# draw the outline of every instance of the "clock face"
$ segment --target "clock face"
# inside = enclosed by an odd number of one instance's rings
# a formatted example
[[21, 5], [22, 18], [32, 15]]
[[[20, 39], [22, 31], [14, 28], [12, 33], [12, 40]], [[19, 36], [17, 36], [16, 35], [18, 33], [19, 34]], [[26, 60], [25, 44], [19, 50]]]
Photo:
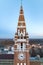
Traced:
[[25, 55], [22, 53], [18, 55], [18, 59], [22, 61], [23, 59], [24, 61]]

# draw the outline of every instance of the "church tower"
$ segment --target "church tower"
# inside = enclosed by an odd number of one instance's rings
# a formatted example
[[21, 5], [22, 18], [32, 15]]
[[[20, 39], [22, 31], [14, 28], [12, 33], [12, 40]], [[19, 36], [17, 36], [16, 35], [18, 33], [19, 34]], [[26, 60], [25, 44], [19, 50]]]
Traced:
[[28, 34], [26, 30], [26, 25], [25, 21], [23, 8], [21, 4], [19, 19], [18, 20], [17, 32], [15, 33], [14, 42], [15, 40], [14, 49], [14, 65], [30, 65], [29, 56], [30, 58], [29, 53], [29, 38]]

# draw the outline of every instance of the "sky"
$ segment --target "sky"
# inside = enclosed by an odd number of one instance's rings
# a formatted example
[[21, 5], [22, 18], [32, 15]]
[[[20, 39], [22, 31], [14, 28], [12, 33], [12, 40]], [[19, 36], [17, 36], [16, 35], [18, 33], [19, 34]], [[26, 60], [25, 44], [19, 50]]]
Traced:
[[[21, 0], [0, 0], [0, 38], [14, 38], [15, 33], [17, 29], [18, 20], [20, 9], [21, 4]], [[29, 38], [43, 38], [43, 0], [23, 0], [22, 4], [23, 6], [24, 13], [26, 25], [27, 31], [29, 35]]]

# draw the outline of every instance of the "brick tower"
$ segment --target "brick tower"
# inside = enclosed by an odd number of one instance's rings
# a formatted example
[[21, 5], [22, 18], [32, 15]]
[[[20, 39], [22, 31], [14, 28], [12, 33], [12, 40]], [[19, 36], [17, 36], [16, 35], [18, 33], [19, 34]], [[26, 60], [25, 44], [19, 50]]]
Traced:
[[27, 32], [26, 31], [26, 25], [24, 16], [23, 7], [21, 5], [20, 12], [20, 13], [18, 21], [17, 32], [15, 34], [14, 41], [15, 39], [14, 50], [14, 65], [30, 65], [29, 56], [30, 58], [29, 53], [29, 37]]

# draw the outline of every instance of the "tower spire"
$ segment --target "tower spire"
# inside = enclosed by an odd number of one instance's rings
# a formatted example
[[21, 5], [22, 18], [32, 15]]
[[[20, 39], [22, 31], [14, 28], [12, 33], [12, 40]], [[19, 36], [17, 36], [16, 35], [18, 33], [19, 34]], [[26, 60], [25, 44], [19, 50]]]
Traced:
[[21, 21], [25, 21], [24, 14], [23, 8], [22, 5], [22, 1], [24, 0], [21, 0], [21, 5], [20, 10], [19, 21], [20, 22]]
[[28, 34], [26, 30], [26, 25], [24, 15], [23, 6], [22, 8], [23, 4], [22, 6], [22, 0], [21, 0], [21, 4], [19, 17], [18, 21], [17, 32], [15, 33], [14, 42], [15, 43], [14, 46], [14, 65], [30, 65], [29, 56], [29, 43], [28, 45], [29, 41], [28, 38], [29, 40]]

